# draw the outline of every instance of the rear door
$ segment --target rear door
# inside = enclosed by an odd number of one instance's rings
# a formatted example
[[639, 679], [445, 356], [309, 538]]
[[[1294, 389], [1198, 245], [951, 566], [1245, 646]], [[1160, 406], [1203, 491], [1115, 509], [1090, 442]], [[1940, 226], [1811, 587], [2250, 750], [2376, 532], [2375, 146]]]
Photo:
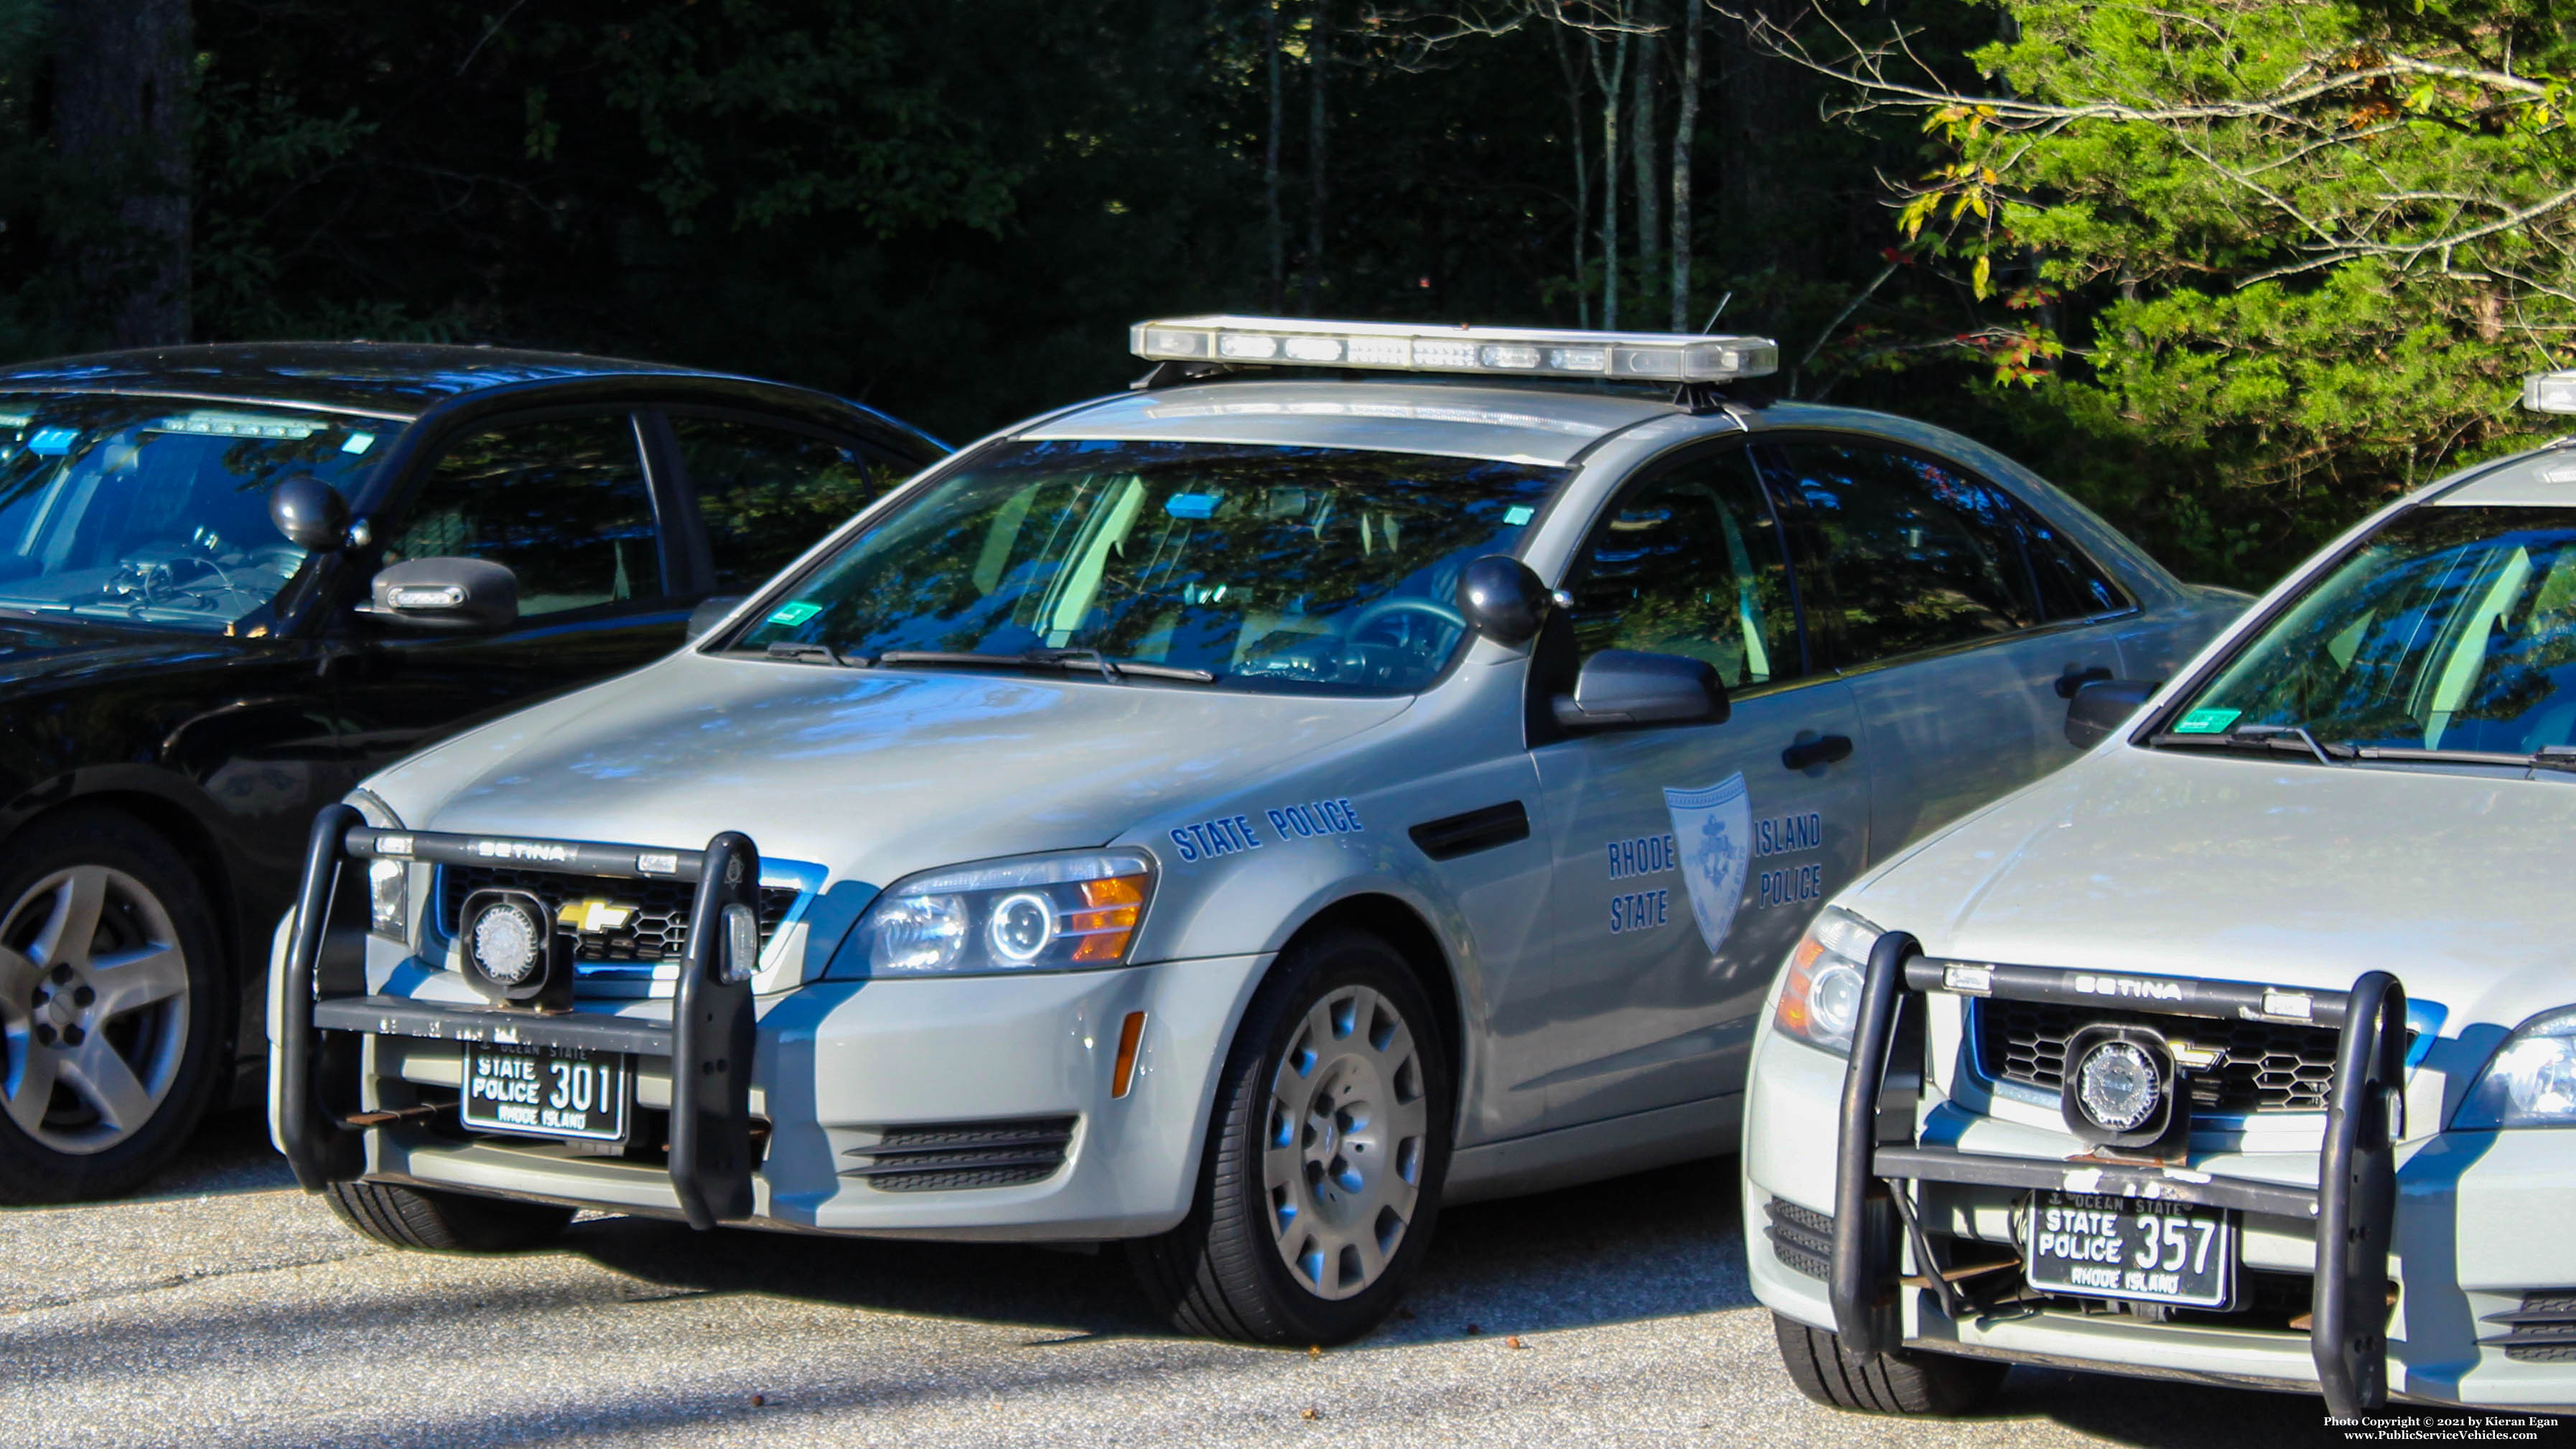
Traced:
[[1881, 857], [2074, 758], [2063, 732], [2068, 693], [2080, 679], [2115, 677], [2122, 662], [2112, 628], [2100, 615], [2125, 611], [2125, 600], [2096, 594], [2108, 579], [2068, 576], [2070, 546], [2003, 490], [1951, 461], [1862, 436], [1816, 435], [1767, 442], [1756, 451], [1808, 549], [1812, 626], [1851, 690], [1860, 718], [1856, 761], [1870, 772], [1872, 850]]
[[475, 425], [441, 445], [386, 533], [386, 562], [441, 556], [475, 557], [507, 565], [519, 579], [519, 618], [512, 627], [494, 634], [441, 636], [345, 619], [337, 664], [338, 702], [354, 733], [355, 767], [362, 775], [457, 729], [656, 659], [681, 644], [690, 607], [687, 531], [669, 481], [648, 467], [644, 416], [618, 407], [524, 415]]
[[1566, 579], [1576, 645], [1584, 657], [1609, 648], [1687, 655], [1715, 665], [1733, 700], [1726, 723], [1598, 732], [1547, 743], [1536, 750], [1554, 859], [1551, 972], [1518, 984], [1502, 1008], [1517, 1086], [1543, 1092], [1545, 1124], [1564, 1127], [1738, 1091], [1753, 1023], [1770, 976], [1818, 905], [1854, 875], [1866, 858], [1867, 775], [1833, 757], [1858, 727], [1849, 688], [1807, 668], [1781, 526], [1741, 446], [1662, 468], [1627, 486], [1595, 524]]

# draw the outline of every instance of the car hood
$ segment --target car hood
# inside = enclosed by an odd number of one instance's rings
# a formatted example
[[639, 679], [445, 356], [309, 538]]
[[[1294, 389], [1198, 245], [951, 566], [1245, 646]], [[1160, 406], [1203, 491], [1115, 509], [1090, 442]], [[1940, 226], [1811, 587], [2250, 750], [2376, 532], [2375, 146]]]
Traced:
[[1214, 795], [1399, 715], [1411, 701], [1260, 694], [1214, 688], [947, 670], [844, 669], [685, 654], [481, 727], [376, 775], [366, 786], [415, 830], [696, 847], [724, 829], [746, 832], [766, 857], [823, 865], [832, 877], [880, 887], [917, 870], [1012, 853], [1099, 845], [1196, 795]]
[[74, 679], [86, 680], [173, 666], [219, 661], [241, 653], [243, 647], [235, 641], [212, 635], [144, 633], [77, 620], [40, 619], [20, 616], [0, 616], [0, 688]]
[[2394, 973], [2413, 999], [2444, 1005], [2450, 1035], [2471, 1020], [2511, 1026], [2535, 1010], [2576, 999], [2576, 976], [2565, 963], [2565, 849], [2576, 836], [2576, 778], [2544, 773], [2539, 779], [2432, 768], [2336, 767], [2120, 746], [2098, 752], [1936, 837], [1867, 881], [1843, 902], [1880, 927], [1912, 931], [1935, 957], [2341, 988], [2370, 968]]

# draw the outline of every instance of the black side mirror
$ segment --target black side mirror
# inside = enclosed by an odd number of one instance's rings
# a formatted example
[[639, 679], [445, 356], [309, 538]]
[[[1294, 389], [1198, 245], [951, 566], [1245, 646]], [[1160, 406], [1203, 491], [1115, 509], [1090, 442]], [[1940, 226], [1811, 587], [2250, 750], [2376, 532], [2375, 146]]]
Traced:
[[710, 596], [695, 606], [687, 622], [685, 636], [686, 641], [694, 641], [710, 631], [744, 601], [747, 595]]
[[2125, 724], [2161, 685], [2163, 681], [2101, 680], [2082, 684], [2070, 698], [2064, 732], [2069, 743], [2079, 749], [2089, 749]]
[[1459, 607], [1470, 627], [1502, 644], [1517, 645], [1537, 636], [1553, 604], [1553, 595], [1542, 580], [1521, 561], [1502, 555], [1489, 555], [1470, 562], [1461, 573], [1458, 589]]
[[1592, 729], [1687, 723], [1722, 723], [1730, 716], [1730, 701], [1713, 665], [1683, 656], [1620, 650], [1602, 650], [1584, 662], [1571, 695], [1558, 695], [1551, 703], [1556, 722], [1567, 729]]
[[309, 552], [318, 553], [339, 549], [347, 540], [350, 521], [349, 503], [333, 486], [310, 474], [295, 474], [280, 482], [271, 492], [268, 507], [273, 524], [285, 538]]
[[377, 572], [372, 583], [372, 602], [360, 611], [378, 619], [431, 629], [457, 631], [498, 629], [515, 622], [518, 614], [516, 578], [508, 567], [491, 561], [459, 557], [434, 557], [393, 564]]

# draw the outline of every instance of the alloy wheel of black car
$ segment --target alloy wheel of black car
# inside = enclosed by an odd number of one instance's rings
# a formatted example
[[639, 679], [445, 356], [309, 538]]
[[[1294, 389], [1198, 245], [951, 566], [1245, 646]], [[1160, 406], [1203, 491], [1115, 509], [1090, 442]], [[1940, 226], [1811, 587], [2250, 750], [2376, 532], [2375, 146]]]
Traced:
[[79, 809], [38, 824], [12, 845], [0, 867], [0, 1202], [71, 1201], [129, 1191], [162, 1167], [181, 1145], [206, 1105], [226, 1004], [205, 895], [185, 861], [163, 840], [131, 817], [103, 809]]

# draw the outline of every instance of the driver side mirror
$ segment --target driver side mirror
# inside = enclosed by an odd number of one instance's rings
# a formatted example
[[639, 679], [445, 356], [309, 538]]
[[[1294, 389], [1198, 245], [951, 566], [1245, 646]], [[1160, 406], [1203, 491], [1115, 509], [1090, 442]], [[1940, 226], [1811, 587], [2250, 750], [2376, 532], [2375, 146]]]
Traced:
[[1459, 608], [1472, 629], [1505, 645], [1519, 645], [1537, 636], [1555, 600], [1543, 581], [1521, 561], [1504, 555], [1490, 555], [1473, 560], [1462, 571], [1458, 588]]
[[371, 603], [358, 611], [384, 621], [443, 631], [490, 630], [509, 626], [518, 617], [516, 576], [507, 566], [492, 561], [461, 557], [433, 557], [392, 564], [379, 571], [373, 579]]
[[2161, 685], [2162, 681], [2098, 680], [2081, 685], [2070, 698], [2064, 730], [2068, 743], [2079, 749], [2089, 749], [2125, 724]]
[[285, 478], [271, 492], [267, 508], [273, 524], [286, 539], [309, 552], [322, 553], [338, 549], [349, 541], [350, 509], [346, 500], [332, 485], [306, 472]]
[[1718, 724], [1727, 721], [1732, 706], [1714, 667], [1705, 661], [1674, 655], [1621, 650], [1601, 650], [1583, 663], [1571, 695], [1557, 695], [1551, 702], [1557, 724], [1568, 729], [1593, 729], [1688, 723]]

